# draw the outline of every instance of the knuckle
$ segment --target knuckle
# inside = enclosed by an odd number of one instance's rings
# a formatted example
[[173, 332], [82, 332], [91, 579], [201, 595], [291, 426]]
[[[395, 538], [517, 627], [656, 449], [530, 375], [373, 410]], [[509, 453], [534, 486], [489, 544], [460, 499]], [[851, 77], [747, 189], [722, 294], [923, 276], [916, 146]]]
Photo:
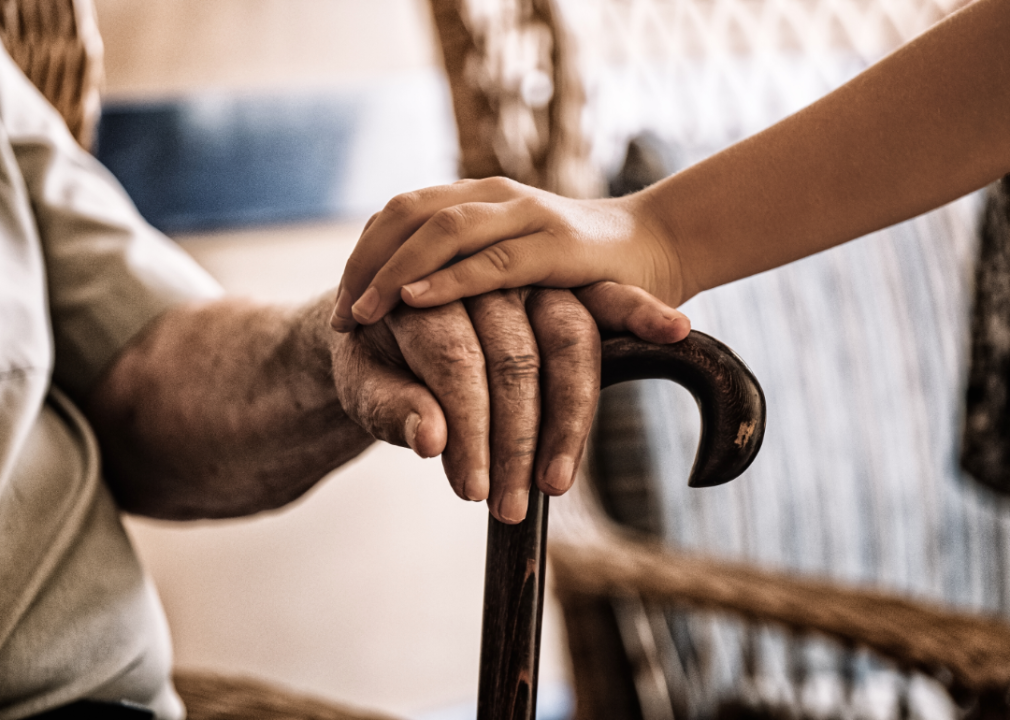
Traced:
[[538, 194], [526, 194], [520, 201], [520, 206], [523, 212], [530, 216], [538, 216], [549, 210], [549, 204], [544, 197]]
[[568, 290], [547, 288], [537, 288], [530, 296], [531, 313], [535, 316], [540, 323], [552, 330], [566, 330], [571, 332], [584, 333], [588, 327], [593, 326], [592, 316], [586, 308], [577, 300], [572, 292]]
[[543, 329], [538, 335], [545, 352], [555, 355], [574, 356], [586, 355], [591, 356], [598, 352], [600, 341], [599, 333], [591, 317], [584, 316], [582, 312], [560, 307], [546, 311], [541, 323], [537, 324]]
[[483, 181], [491, 192], [506, 193], [513, 193], [523, 187], [521, 184], [505, 176], [497, 176], [488, 178]]
[[454, 206], [440, 210], [433, 215], [429, 221], [441, 234], [451, 238], [455, 238], [463, 234], [469, 225], [467, 213], [460, 206]]
[[410, 192], [395, 196], [387, 202], [383, 212], [391, 216], [397, 220], [407, 220], [414, 217], [418, 210], [420, 198], [417, 192]]
[[356, 277], [361, 274], [365, 273], [367, 269], [365, 260], [359, 254], [352, 254], [346, 261], [344, 269], [344, 274], [352, 277]]
[[439, 353], [441, 361], [453, 375], [462, 369], [469, 368], [484, 371], [484, 356], [480, 348], [469, 342], [461, 341], [445, 343]]
[[514, 266], [516, 262], [515, 254], [509, 249], [501, 244], [497, 244], [489, 247], [482, 251], [481, 256], [490, 267], [494, 271], [500, 274], [507, 274]]
[[374, 382], [365, 382], [362, 387], [362, 391], [345, 398], [344, 411], [364, 430], [377, 439], [389, 442], [396, 442], [400, 439], [396, 436], [394, 419], [396, 412], [394, 397], [403, 388], [396, 388]]
[[[587, 287], [588, 291], [599, 295], [603, 297], [609, 297], [620, 298], [616, 294], [619, 290], [619, 286], [615, 281], [605, 280], [593, 284]], [[634, 286], [628, 286], [632, 288], [632, 293], [640, 289]]]
[[499, 492], [503, 493], [513, 489], [523, 489], [525, 485], [525, 480], [530, 477], [536, 454], [536, 436], [527, 436], [516, 440], [514, 444], [504, 447], [497, 447], [493, 453], [491, 473], [493, 483], [499, 488]]
[[500, 378], [516, 381], [539, 378], [540, 369], [540, 361], [538, 353], [508, 353], [489, 362], [489, 369], [491, 373]]

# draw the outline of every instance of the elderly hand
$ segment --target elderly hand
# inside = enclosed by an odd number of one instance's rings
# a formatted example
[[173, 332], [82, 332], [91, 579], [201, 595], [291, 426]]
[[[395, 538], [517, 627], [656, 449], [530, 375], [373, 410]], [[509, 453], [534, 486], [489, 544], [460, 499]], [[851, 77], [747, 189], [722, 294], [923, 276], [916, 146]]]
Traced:
[[524, 519], [532, 478], [545, 493], [559, 495], [571, 486], [589, 433], [599, 391], [600, 345], [598, 329], [586, 308], [568, 291], [525, 288], [493, 293], [427, 310], [401, 307], [376, 324], [336, 338], [333, 367], [342, 370], [335, 375], [338, 396], [346, 413], [377, 439], [413, 448], [422, 458], [442, 454], [445, 471], [457, 496], [474, 501], [487, 500], [490, 512], [503, 522], [514, 523]]
[[531, 482], [549, 495], [560, 495], [571, 487], [592, 425], [600, 384], [600, 330], [629, 332], [670, 342], [671, 310], [641, 289], [606, 282], [575, 291], [525, 288], [494, 292], [422, 311], [402, 305], [377, 324], [360, 327], [349, 335], [335, 335], [333, 363], [339, 399], [348, 416], [376, 438], [411, 448], [424, 458], [440, 454], [451, 486], [461, 498], [477, 501], [487, 499], [490, 512], [502, 522], [515, 523], [524, 519]]

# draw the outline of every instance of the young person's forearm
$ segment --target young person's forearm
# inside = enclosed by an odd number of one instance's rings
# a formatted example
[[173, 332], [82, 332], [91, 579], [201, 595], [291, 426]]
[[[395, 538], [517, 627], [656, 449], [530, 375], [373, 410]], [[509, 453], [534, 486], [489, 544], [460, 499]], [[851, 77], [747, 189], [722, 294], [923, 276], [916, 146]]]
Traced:
[[645, 191], [644, 200], [661, 219], [684, 267], [684, 300], [697, 292], [795, 260], [914, 216], [980, 188], [1010, 170], [1010, 1], [979, 0], [803, 111]]
[[328, 345], [331, 339], [326, 320], [332, 299], [298, 309], [282, 310], [231, 300], [169, 311], [123, 353], [92, 394], [87, 410], [102, 444], [105, 475], [124, 509], [154, 516], [181, 519], [243, 515], [280, 506], [301, 495], [330, 470], [358, 455], [373, 439], [345, 415], [336, 397]]

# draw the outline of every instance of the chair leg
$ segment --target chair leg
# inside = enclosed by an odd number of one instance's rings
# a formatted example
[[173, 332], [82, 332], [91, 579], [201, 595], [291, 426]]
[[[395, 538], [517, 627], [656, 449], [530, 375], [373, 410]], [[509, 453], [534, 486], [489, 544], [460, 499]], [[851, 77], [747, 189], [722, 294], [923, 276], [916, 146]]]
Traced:
[[1010, 716], [1010, 703], [1008, 703], [1008, 693], [1004, 691], [988, 691], [978, 695], [966, 714], [963, 720], [1007, 720]]
[[563, 615], [566, 627], [569, 651], [573, 666], [576, 703], [575, 720], [644, 720], [634, 680], [634, 671], [626, 653], [612, 602], [609, 598], [577, 594], [561, 594], [559, 598], [564, 610]]

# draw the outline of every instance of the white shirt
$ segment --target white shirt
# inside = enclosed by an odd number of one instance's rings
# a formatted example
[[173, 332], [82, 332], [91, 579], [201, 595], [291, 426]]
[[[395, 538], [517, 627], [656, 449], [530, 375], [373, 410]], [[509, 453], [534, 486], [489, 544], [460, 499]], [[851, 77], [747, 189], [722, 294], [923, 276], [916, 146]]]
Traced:
[[128, 700], [150, 706], [164, 720], [181, 718], [185, 713], [170, 684], [171, 651], [167, 625], [154, 588], [140, 566], [101, 475], [99, 451], [87, 421], [75, 407], [122, 348], [162, 311], [182, 301], [217, 296], [221, 289], [188, 256], [144, 222], [114, 178], [74, 141], [61, 119], [5, 52], [0, 51], [0, 720], [20, 718], [82, 698]]

